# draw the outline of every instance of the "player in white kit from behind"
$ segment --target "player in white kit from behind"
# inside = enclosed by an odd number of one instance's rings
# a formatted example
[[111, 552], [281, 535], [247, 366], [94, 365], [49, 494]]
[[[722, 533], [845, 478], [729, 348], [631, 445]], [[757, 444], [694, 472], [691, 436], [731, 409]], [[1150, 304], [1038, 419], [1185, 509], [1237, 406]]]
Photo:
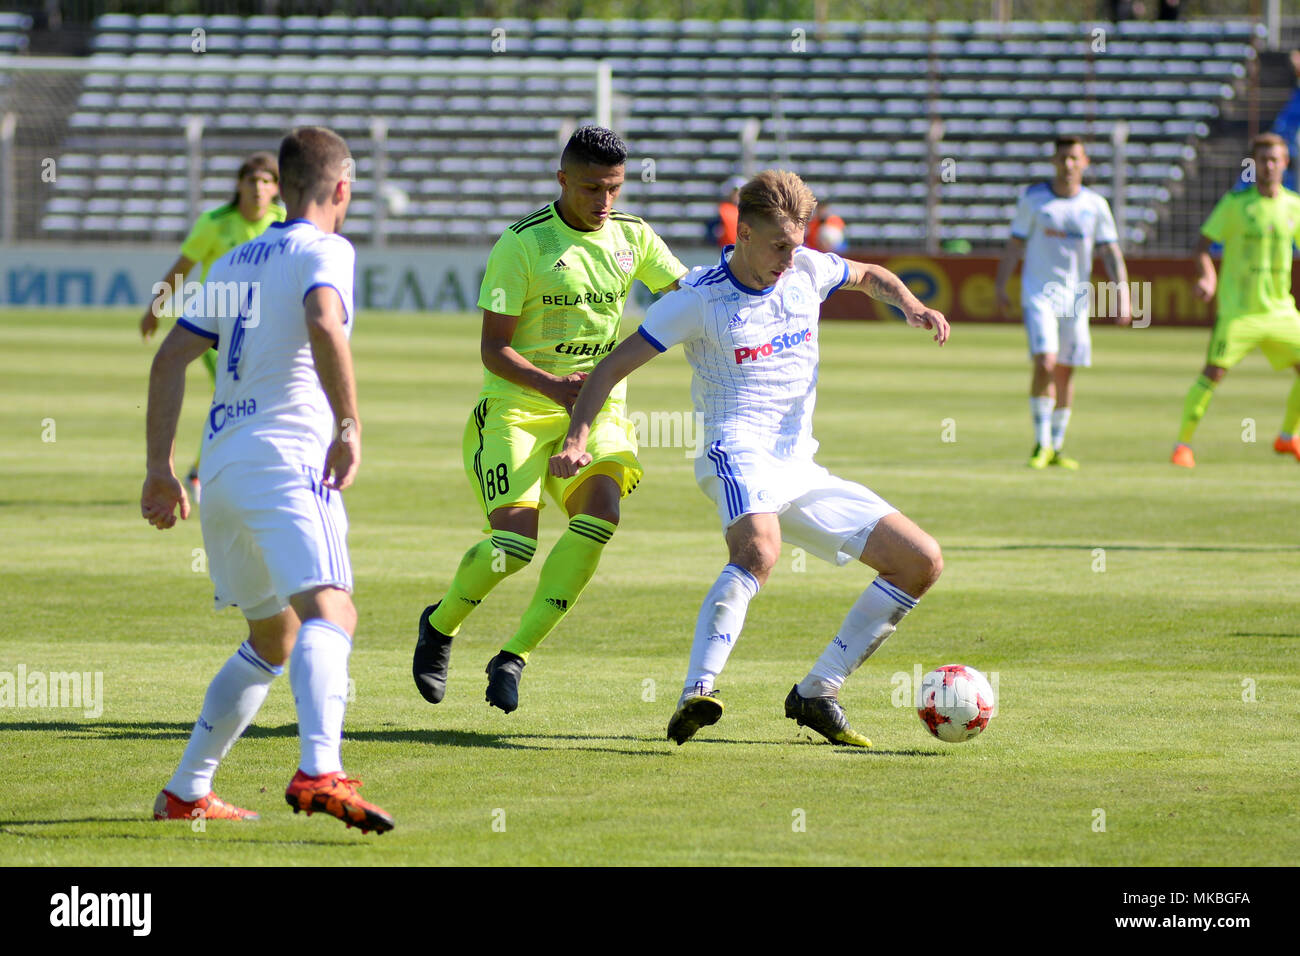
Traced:
[[186, 365], [212, 346], [218, 347], [217, 385], [206, 425], [200, 479], [203, 487], [202, 532], [217, 608], [238, 607], [248, 621], [249, 637], [212, 680], [180, 766], [155, 801], [154, 819], [257, 819], [257, 814], [226, 803], [214, 794], [210, 783], [220, 761], [252, 720], [287, 660], [299, 723], [300, 764], [285, 794], [294, 811], [322, 811], [364, 831], [392, 829], [392, 816], [357, 795], [358, 782], [342, 774], [340, 747], [347, 688], [347, 664], [356, 623], [342, 490], [354, 480], [359, 465], [361, 431], [349, 343], [353, 319], [354, 248], [338, 233], [349, 205], [351, 159], [345, 141], [328, 129], [305, 127], [292, 131], [280, 144], [279, 165], [287, 220], [226, 254], [210, 270], [205, 287], [160, 347], [151, 372], [147, 420], [148, 470], [141, 497], [142, 515], [163, 530], [191, 511], [172, 460]]
[[[1021, 301], [1032, 366], [1030, 403], [1036, 442], [1028, 464], [1038, 470], [1052, 465], [1075, 471], [1079, 463], [1061, 453], [1072, 409], [1074, 368], [1091, 366], [1090, 311], [1094, 302], [1110, 311], [1119, 324], [1128, 324], [1130, 309], [1127, 273], [1112, 212], [1104, 197], [1081, 184], [1089, 162], [1082, 141], [1076, 137], [1057, 138], [1053, 154], [1054, 180], [1031, 185], [1020, 198], [1011, 227], [1011, 237], [999, 265], [996, 282], [999, 309], [1008, 315], [1011, 304], [1005, 287], [1023, 254]], [[1115, 287], [1115, 297], [1094, 295], [1090, 281], [1095, 246]]]
[[590, 425], [613, 385], [671, 346], [682, 343], [693, 372], [693, 402], [704, 423], [707, 452], [696, 461], [696, 480], [719, 510], [730, 559], [710, 589], [698, 616], [683, 694], [668, 727], [668, 737], [680, 744], [723, 714], [713, 684], [739, 638], [749, 603], [770, 575], [784, 539], [836, 565], [858, 560], [881, 573], [851, 607], [836, 636], [804, 679], [792, 688], [785, 701], [786, 716], [838, 743], [870, 747], [870, 740], [851, 728], [837, 697], [844, 680], [878, 648], [940, 575], [943, 559], [934, 539], [866, 487], [835, 477], [812, 460], [818, 446], [811, 433], [818, 365], [819, 316], [822, 301], [839, 287], [855, 290], [902, 308], [909, 325], [933, 330], [940, 345], [948, 339], [949, 325], [940, 312], [925, 308], [890, 271], [801, 246], [815, 200], [807, 186], [791, 171], [767, 170], [745, 185], [740, 192], [738, 239], [714, 268], [695, 268], [681, 280], [681, 288], [651, 305], [640, 328], [597, 365], [581, 389], [563, 452], [550, 460], [553, 475], [570, 476], [591, 460], [584, 447]]

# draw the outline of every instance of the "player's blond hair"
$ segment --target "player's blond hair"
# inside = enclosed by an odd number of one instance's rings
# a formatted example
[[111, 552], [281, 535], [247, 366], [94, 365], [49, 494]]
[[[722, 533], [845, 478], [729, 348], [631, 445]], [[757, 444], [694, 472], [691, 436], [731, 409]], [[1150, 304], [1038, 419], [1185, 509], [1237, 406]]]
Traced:
[[786, 219], [800, 226], [806, 227], [818, 202], [809, 187], [794, 173], [786, 170], [770, 169], [762, 172], [740, 188], [738, 207], [738, 222], [752, 222], [756, 217], [774, 221]]
[[1253, 156], [1261, 151], [1274, 147], [1281, 147], [1285, 153], [1289, 156], [1289, 149], [1286, 140], [1278, 134], [1269, 132], [1258, 135], [1252, 141], [1251, 155]]

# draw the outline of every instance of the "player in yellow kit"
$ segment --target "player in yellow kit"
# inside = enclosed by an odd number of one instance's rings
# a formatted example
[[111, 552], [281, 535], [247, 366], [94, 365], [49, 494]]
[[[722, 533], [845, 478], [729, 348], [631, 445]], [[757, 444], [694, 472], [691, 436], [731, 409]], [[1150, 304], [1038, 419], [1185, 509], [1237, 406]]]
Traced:
[[536, 590], [515, 633], [488, 664], [487, 702], [508, 713], [517, 707], [519, 678], [529, 655], [572, 607], [595, 571], [602, 550], [617, 526], [621, 498], [631, 492], [642, 476], [634, 430], [626, 416], [625, 389], [620, 385], [595, 418], [589, 447], [594, 461], [579, 477], [559, 479], [549, 476], [548, 461], [559, 450], [569, 427], [569, 414], [585, 376], [616, 344], [623, 310], [634, 278], [656, 292], [673, 287], [686, 270], [645, 221], [612, 208], [624, 181], [627, 147], [612, 131], [587, 125], [575, 131], [561, 155], [560, 198], [507, 228], [490, 253], [478, 304], [484, 310], [481, 355], [485, 367], [483, 388], [463, 436], [467, 473], [487, 519], [489, 535], [467, 551], [444, 597], [421, 613], [412, 673], [423, 698], [437, 704], [444, 697], [451, 642], [466, 617], [502, 579], [527, 565], [535, 553], [543, 491], [566, 511], [570, 522], [543, 564]]
[[[269, 152], [255, 152], [247, 158], [238, 170], [236, 192], [230, 201], [201, 215], [182, 245], [179, 256], [162, 278], [161, 289], [151, 302], [140, 321], [140, 332], [147, 342], [157, 330], [159, 313], [165, 309], [173, 294], [178, 275], [184, 279], [197, 263], [202, 267], [197, 281], [204, 282], [212, 264], [228, 251], [262, 234], [271, 223], [285, 221], [285, 208], [278, 201], [279, 177], [277, 156]], [[198, 455], [186, 479], [191, 500], [197, 503], [199, 499]], [[201, 357], [215, 386], [216, 349], [209, 349]]]
[[[1179, 436], [1170, 461], [1177, 466], [1192, 468], [1196, 464], [1189, 443], [1212, 398], [1215, 387], [1244, 356], [1258, 346], [1276, 371], [1292, 366], [1300, 374], [1300, 317], [1291, 290], [1293, 244], [1300, 241], [1300, 196], [1280, 185], [1288, 163], [1288, 147], [1282, 138], [1272, 133], [1256, 137], [1251, 146], [1258, 180], [1254, 187], [1229, 193], [1218, 202], [1204, 225], [1197, 254], [1200, 275], [1194, 291], [1207, 302], [1218, 296], [1216, 321], [1203, 371], [1186, 396]], [[1300, 459], [1300, 439], [1296, 434], [1300, 421], [1300, 378], [1292, 383], [1274, 450]], [[1222, 242], [1221, 282], [1208, 252], [1213, 242]]]

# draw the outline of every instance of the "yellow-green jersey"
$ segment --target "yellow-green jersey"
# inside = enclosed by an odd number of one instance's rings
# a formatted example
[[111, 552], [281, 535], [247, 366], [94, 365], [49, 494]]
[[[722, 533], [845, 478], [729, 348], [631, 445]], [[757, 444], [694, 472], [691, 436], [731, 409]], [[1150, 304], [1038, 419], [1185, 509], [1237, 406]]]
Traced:
[[1296, 303], [1291, 294], [1293, 245], [1300, 237], [1300, 195], [1282, 187], [1274, 198], [1263, 197], [1254, 186], [1247, 189], [1228, 193], [1216, 205], [1201, 230], [1206, 237], [1223, 245], [1223, 254], [1217, 285], [1218, 321], [1222, 323], [1246, 316], [1296, 316]]
[[273, 223], [285, 221], [285, 207], [277, 203], [272, 203], [266, 214], [255, 222], [248, 221], [240, 214], [237, 205], [228, 203], [202, 214], [196, 222], [180, 251], [183, 256], [202, 265], [198, 281], [203, 282], [212, 264], [223, 255], [235, 247], [259, 236]]
[[[488, 311], [519, 318], [510, 346], [526, 360], [543, 371], [560, 377], [588, 371], [617, 344], [621, 319], [633, 280], [639, 280], [656, 293], [684, 275], [687, 270], [643, 219], [614, 210], [598, 231], [579, 231], [565, 224], [553, 203], [511, 225], [495, 244], [487, 264], [477, 305]], [[504, 398], [533, 407], [554, 410], [557, 404], [534, 390], [509, 382], [485, 369], [482, 397]], [[622, 402], [626, 383], [620, 383], [611, 394], [612, 401]]]

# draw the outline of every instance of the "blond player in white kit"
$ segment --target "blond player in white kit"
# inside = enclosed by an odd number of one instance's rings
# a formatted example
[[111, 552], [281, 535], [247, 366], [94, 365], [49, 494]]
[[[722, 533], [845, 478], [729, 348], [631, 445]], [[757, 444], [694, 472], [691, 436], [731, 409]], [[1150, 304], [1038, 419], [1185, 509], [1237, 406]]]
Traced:
[[857, 559], [880, 573], [854, 603], [838, 632], [809, 673], [788, 692], [785, 715], [836, 743], [867, 747], [871, 741], [851, 728], [837, 697], [844, 681], [889, 635], [940, 575], [943, 557], [935, 540], [866, 487], [836, 477], [812, 460], [818, 445], [811, 432], [818, 367], [819, 314], [822, 301], [839, 287], [855, 290], [902, 308], [910, 326], [931, 329], [942, 346], [950, 330], [943, 315], [922, 305], [890, 271], [803, 247], [805, 228], [816, 202], [809, 188], [792, 172], [768, 169], [740, 190], [738, 238], [716, 267], [694, 269], [648, 311], [642, 326], [595, 367], [581, 389], [563, 451], [551, 459], [552, 475], [570, 477], [591, 460], [585, 446], [591, 423], [614, 384], [671, 346], [682, 343], [693, 372], [693, 402], [704, 423], [707, 453], [696, 460], [696, 481], [718, 507], [730, 559], [710, 589], [698, 616], [683, 694], [668, 727], [668, 737], [680, 744], [723, 714], [713, 685], [740, 635], [748, 607], [776, 563], [784, 539], [838, 566]]
[[249, 636], [213, 679], [180, 765], [155, 801], [154, 819], [257, 819], [257, 814], [225, 802], [214, 794], [210, 783], [220, 761], [252, 720], [287, 660], [299, 724], [300, 764], [285, 794], [295, 813], [321, 811], [368, 832], [392, 829], [392, 816], [357, 796], [358, 782], [343, 775], [340, 754], [349, 658], [357, 617], [351, 598], [352, 574], [346, 543], [348, 526], [341, 493], [354, 480], [359, 466], [361, 430], [349, 343], [353, 319], [354, 248], [339, 234], [350, 200], [350, 154], [346, 143], [329, 129], [304, 127], [291, 132], [280, 145], [279, 164], [287, 220], [221, 257], [208, 274], [204, 295], [197, 296], [160, 347], [151, 372], [147, 419], [148, 471], [141, 497], [142, 515], [159, 529], [170, 528], [191, 509], [174, 469], [173, 454], [186, 365], [218, 343], [217, 384], [204, 435], [200, 479], [205, 492], [201, 520], [216, 608], [238, 607], [248, 621]]
[[1011, 237], [999, 265], [996, 282], [999, 308], [1006, 316], [1012, 307], [1005, 288], [1019, 260], [1024, 257], [1021, 301], [1033, 370], [1030, 401], [1036, 442], [1028, 464], [1035, 470], [1053, 466], [1076, 470], [1079, 462], [1061, 454], [1073, 402], [1074, 368], [1091, 366], [1090, 305], [1103, 300], [1092, 293], [1090, 281], [1095, 246], [1112, 281], [1116, 283], [1117, 322], [1122, 325], [1131, 321], [1126, 265], [1118, 243], [1118, 234], [1110, 207], [1101, 195], [1081, 184], [1089, 162], [1083, 143], [1076, 137], [1061, 137], [1054, 142], [1054, 180], [1031, 185], [1020, 198], [1011, 227]]

